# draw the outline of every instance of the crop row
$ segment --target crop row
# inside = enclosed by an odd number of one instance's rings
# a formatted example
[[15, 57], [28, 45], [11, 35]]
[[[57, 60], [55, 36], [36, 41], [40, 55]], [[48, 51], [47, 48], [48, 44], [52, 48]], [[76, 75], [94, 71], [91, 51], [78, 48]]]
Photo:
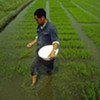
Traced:
[[67, 6], [69, 5], [65, 2], [67, 1], [62, 1], [62, 2], [65, 8], [66, 7], [68, 9], [77, 20], [78, 22], [85, 23], [94, 23], [92, 22], [96, 23], [100, 22], [100, 21], [93, 16], [81, 9], [75, 5], [71, 2], [69, 2], [70, 6]]
[[100, 14], [98, 12], [100, 11], [99, 7], [98, 9], [95, 9], [87, 4], [88, 3], [84, 3], [83, 1], [78, 0], [74, 0], [75, 4], [76, 3], [86, 10], [90, 11], [91, 13], [95, 15], [99, 18], [100, 18]]
[[28, 0], [16, 0], [18, 1], [11, 0], [7, 1], [9, 0], [0, 0], [0, 19], [1, 19], [5, 16], [9, 14], [11, 12], [15, 10], [20, 6]]
[[[61, 93], [61, 94], [58, 95], [58, 98], [62, 99], [66, 99], [67, 98], [68, 100], [70, 99], [72, 100], [76, 98], [79, 99], [79, 98], [81, 99], [83, 98], [88, 100], [89, 98], [94, 99], [96, 98], [96, 95], [98, 95], [98, 84], [96, 84], [96, 81], [94, 77], [91, 76], [95, 76], [98, 77], [97, 73], [99, 72], [94, 68], [97, 68], [97, 66], [95, 62], [91, 61], [92, 56], [91, 52], [84, 48], [84, 44], [80, 39], [76, 33], [75, 29], [72, 26], [68, 16], [67, 15], [60, 6], [59, 2], [58, 2], [55, 0], [52, 1], [50, 1], [50, 16], [55, 25], [58, 27], [59, 36], [60, 40], [60, 52], [58, 56], [58, 62], [57, 66], [59, 66], [59, 70], [60, 70], [58, 74], [55, 74], [55, 80], [57, 84], [55, 84], [55, 85]], [[84, 12], [80, 9], [73, 5], [70, 0], [62, 0], [62, 2], [65, 8], [69, 10], [69, 12], [71, 8], [73, 11], [72, 15], [80, 22], [98, 22], [94, 17]], [[95, 91], [93, 88], [96, 88], [97, 94]], [[62, 84], [60, 84], [59, 80], [62, 81]], [[92, 82], [91, 84], [91, 80], [94, 80], [93, 84]], [[54, 9], [56, 9], [58, 10], [54, 12]], [[74, 98], [73, 99], [73, 94], [76, 97]], [[69, 24], [66, 23], [68, 22]], [[67, 82], [67, 87], [66, 85]], [[56, 8], [55, 6], [56, 4]], [[75, 9], [75, 13], [74, 11]], [[59, 24], [59, 28], [58, 26]], [[64, 24], [64, 28], [63, 26]], [[98, 78], [97, 79], [98, 81]]]
[[[85, 12], [84, 13], [81, 11], [82, 10], [74, 6], [73, 6], [73, 3], [72, 6], [68, 6], [65, 2], [67, 1], [63, 1], [63, 3], [67, 9], [69, 9], [69, 11], [71, 11], [73, 15], [73, 16], [77, 16], [75, 17], [77, 19], [78, 22], [85, 22], [87, 23], [90, 22], [92, 24], [92, 22], [95, 22], [93, 20], [92, 17], [88, 17]], [[82, 28], [83, 28], [84, 33], [86, 33], [90, 39], [91, 38], [99, 46], [100, 45], [100, 39], [99, 38], [100, 36], [99, 36], [99, 33], [100, 31], [99, 31], [99, 28], [100, 26], [95, 24], [95, 25], [92, 25], [92, 26], [85, 25], [85, 23]], [[79, 1], [79, 0], [75, 1], [75, 2], [79, 3], [83, 1]], [[99, 23], [99, 20], [96, 20], [97, 23]], [[71, 5], [71, 2], [68, 3]], [[84, 4], [82, 4], [84, 6]], [[71, 9], [73, 9], [72, 11]], [[79, 13], [80, 12], [80, 14]], [[90, 18], [88, 19], [88, 18]], [[75, 8], [75, 9], [74, 9]], [[96, 12], [97, 12], [97, 11]], [[85, 13], [85, 14], [84, 13]], [[98, 13], [99, 14], [99, 13]], [[96, 25], [96, 26], [95, 25]]]
[[100, 33], [99, 29], [100, 31], [100, 26], [91, 26], [83, 25], [83, 29], [89, 38], [90, 38], [94, 41], [96, 45], [100, 46]]
[[[85, 55], [87, 55], [86, 50], [84, 50], [84, 43], [81, 41], [76, 33], [75, 29], [73, 28], [69, 19], [67, 15], [60, 6], [59, 3], [60, 2], [58, 2], [54, 0], [55, 1], [50, 1], [50, 14], [52, 22], [58, 27], [59, 37], [60, 38], [61, 52], [64, 57], [67, 58], [67, 57], [70, 58], [74, 59], [76, 57], [77, 60], [79, 56], [79, 59], [85, 59], [83, 58], [87, 59], [89, 57]], [[53, 11], [53, 9], [57, 9], [57, 11]], [[63, 15], [61, 16], [55, 16], [57, 15]], [[84, 56], [86, 57], [82, 57], [82, 55]], [[87, 54], [90, 55], [90, 53]], [[56, 4], [56, 8], [55, 6]], [[80, 52], [81, 51], [83, 52]]]
[[96, 6], [94, 7], [100, 8], [100, 1], [98, 0], [93, 1], [95, 0], [84, 0], [84, 2], [85, 2], [91, 5], [92, 6]]

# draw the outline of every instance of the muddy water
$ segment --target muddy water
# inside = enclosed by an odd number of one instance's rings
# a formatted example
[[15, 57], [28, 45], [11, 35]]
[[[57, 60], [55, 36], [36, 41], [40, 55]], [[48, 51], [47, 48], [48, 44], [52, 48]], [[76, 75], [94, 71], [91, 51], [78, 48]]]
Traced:
[[20, 78], [22, 77], [18, 75], [16, 76], [10, 80], [2, 80], [2, 82], [0, 84], [0, 100], [56, 100], [55, 95], [53, 83], [53, 80], [51, 76], [47, 77], [47, 76], [40, 77], [42, 78], [38, 81], [37, 85], [36, 85], [33, 87], [31, 86], [30, 81], [27, 81], [24, 85], [23, 82], [23, 78]]
[[2, 80], [4, 81], [0, 83], [0, 100], [55, 100], [53, 86], [52, 82], [52, 78], [48, 77], [50, 78], [45, 77], [43, 80], [43, 78], [39, 81], [37, 85], [33, 87], [31, 87], [30, 82], [28, 83], [27, 81], [26, 85], [25, 83], [23, 88], [22, 84], [22, 80], [23, 81], [21, 77], [22, 76], [18, 76], [18, 77], [11, 80]]
[[25, 95], [23, 91], [22, 91], [20, 87], [21, 83], [21, 81], [22, 81], [20, 77], [16, 77], [15, 79], [7, 80], [2, 80], [2, 82], [0, 84], [0, 100], [28, 100], [28, 96]]

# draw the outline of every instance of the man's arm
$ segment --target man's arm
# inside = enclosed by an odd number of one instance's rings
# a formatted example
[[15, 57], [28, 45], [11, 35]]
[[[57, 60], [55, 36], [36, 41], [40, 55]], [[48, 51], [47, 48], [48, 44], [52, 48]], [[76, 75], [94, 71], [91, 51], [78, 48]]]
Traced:
[[28, 43], [26, 47], [30, 48], [31, 47], [35, 44], [37, 43], [37, 36], [32, 42]]

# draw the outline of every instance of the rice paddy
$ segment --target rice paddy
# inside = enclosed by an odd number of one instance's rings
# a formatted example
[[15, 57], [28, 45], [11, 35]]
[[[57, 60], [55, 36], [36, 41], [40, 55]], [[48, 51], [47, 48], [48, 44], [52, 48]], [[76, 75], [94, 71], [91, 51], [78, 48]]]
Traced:
[[[99, 88], [100, 84], [99, 79], [100, 81], [99, 75], [100, 77], [100, 64], [99, 60], [100, 56], [100, 34], [99, 36], [100, 29], [99, 31], [100, 23], [100, 15], [99, 11], [100, 9], [100, 5], [99, 0], [83, 0], [85, 1], [77, 0], [35, 0], [21, 12], [0, 34], [0, 100], [8, 100], [8, 98], [11, 100], [12, 98], [15, 100], [51, 100], [99, 100], [100, 98], [100, 90]], [[52, 76], [48, 80], [44, 74], [41, 74], [41, 75], [38, 82], [36, 87], [33, 90], [30, 86], [31, 81], [30, 70], [30, 66], [33, 60], [35, 54], [36, 46], [34, 46], [30, 49], [26, 48], [26, 44], [32, 40], [33, 40], [36, 35], [36, 29], [37, 25], [34, 19], [34, 18], [33, 14], [36, 9], [41, 7], [44, 8], [47, 12], [48, 18], [56, 27], [58, 31], [58, 35], [60, 40], [60, 51], [56, 59], [55, 65], [55, 69]], [[12, 1], [12, 0], [7, 3], [7, 7], [6, 12], [8, 8], [16, 9], [9, 6]], [[0, 19], [1, 19], [8, 14], [4, 14], [0, 11], [1, 12]], [[22, 4], [26, 2], [26, 0], [20, 0], [21, 4]], [[17, 7], [19, 7], [19, 4], [13, 4]], [[85, 40], [82, 34], [84, 34], [87, 40]], [[6, 2], [6, 0], [0, 1], [2, 5], [2, 2]], [[88, 42], [87, 41], [93, 41], [91, 42], [86, 43]], [[89, 49], [91, 48], [95, 49], [93, 50]]]

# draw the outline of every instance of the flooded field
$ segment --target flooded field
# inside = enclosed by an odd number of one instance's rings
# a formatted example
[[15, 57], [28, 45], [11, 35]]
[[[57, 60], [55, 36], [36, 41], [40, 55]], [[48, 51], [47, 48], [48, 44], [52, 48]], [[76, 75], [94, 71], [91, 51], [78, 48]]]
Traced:
[[[100, 71], [100, 33], [99, 35], [100, 29], [100, 14], [98, 13], [100, 9], [100, 5], [99, 0], [86, 0], [82, 1], [78, 0], [34, 0], [31, 4], [26, 7], [13, 21], [9, 23], [5, 29], [0, 33], [0, 100], [99, 100], [100, 98], [100, 92], [99, 88], [100, 82], [99, 83]], [[32, 62], [35, 55], [36, 46], [34, 46], [30, 49], [26, 48], [26, 44], [32, 40], [33, 40], [36, 35], [36, 31], [37, 23], [35, 22], [33, 14], [36, 9], [41, 7], [46, 10], [47, 14], [47, 18], [56, 26], [59, 33], [60, 45], [60, 51], [57, 57], [53, 74], [49, 77], [43, 73], [41, 73], [38, 82], [33, 88], [31, 85], [31, 83], [30, 66]]]

